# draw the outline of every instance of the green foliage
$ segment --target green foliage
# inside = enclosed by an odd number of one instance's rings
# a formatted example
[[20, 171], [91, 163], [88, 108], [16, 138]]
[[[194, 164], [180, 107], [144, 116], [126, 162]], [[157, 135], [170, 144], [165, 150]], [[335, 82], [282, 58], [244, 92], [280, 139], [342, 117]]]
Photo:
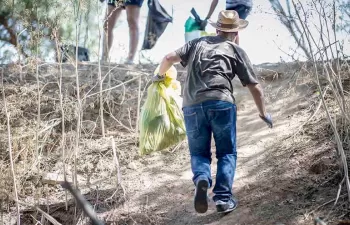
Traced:
[[[95, 42], [97, 37], [89, 34], [94, 30], [98, 29], [98, 22], [96, 19], [98, 13], [101, 14], [103, 5], [100, 1], [90, 0], [6, 0], [0, 6], [0, 42], [16, 47], [22, 56], [28, 57], [37, 55], [42, 56], [49, 51], [55, 50], [55, 40], [62, 44], [76, 44], [76, 23], [79, 23], [79, 46], [89, 46], [89, 42]], [[45, 50], [38, 53], [37, 48]], [[97, 7], [101, 8], [97, 13]]]

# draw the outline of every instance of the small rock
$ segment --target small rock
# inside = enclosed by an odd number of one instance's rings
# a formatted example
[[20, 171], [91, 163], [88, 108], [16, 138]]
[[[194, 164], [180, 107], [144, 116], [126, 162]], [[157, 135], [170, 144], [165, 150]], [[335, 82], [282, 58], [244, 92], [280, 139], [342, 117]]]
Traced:
[[[56, 185], [61, 183], [64, 182], [64, 176], [62, 173], [56, 172], [47, 173], [43, 176], [42, 181], [45, 184]], [[77, 175], [78, 184], [79, 183], [86, 183], [86, 179], [79, 175]], [[72, 175], [68, 174], [67, 175], [66, 177], [67, 181], [72, 181]]]
[[62, 182], [64, 182], [64, 178], [63, 174], [53, 173], [48, 173], [43, 176], [42, 181], [43, 183], [48, 184], [54, 185], [58, 184]]
[[129, 169], [133, 170], [137, 170], [138, 169], [138, 165], [134, 162], [130, 162], [127, 167]]

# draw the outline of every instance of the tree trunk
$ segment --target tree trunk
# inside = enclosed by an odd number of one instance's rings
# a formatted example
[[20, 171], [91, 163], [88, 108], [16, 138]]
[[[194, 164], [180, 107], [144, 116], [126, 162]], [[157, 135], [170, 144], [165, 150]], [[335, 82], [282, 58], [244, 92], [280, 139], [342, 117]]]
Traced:
[[17, 40], [17, 36], [15, 32], [12, 28], [13, 27], [10, 27], [8, 23], [8, 19], [4, 16], [0, 15], [0, 24], [4, 26], [4, 27], [7, 31], [10, 36], [10, 38], [8, 39], [1, 39], [1, 41], [4, 41], [9, 43], [15, 46], [15, 47], [19, 47], [16, 45], [18, 45]]

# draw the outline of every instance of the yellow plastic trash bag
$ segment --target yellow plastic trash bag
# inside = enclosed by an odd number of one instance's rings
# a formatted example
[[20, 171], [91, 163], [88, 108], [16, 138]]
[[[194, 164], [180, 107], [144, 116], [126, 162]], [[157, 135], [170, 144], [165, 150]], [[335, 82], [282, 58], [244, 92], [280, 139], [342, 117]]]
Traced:
[[[181, 90], [180, 82], [176, 81], [177, 72], [174, 66], [166, 72], [166, 78], [162, 81], [153, 83], [148, 87], [146, 100], [141, 110], [140, 119], [140, 154], [143, 155], [151, 153], [151, 152], [163, 150], [176, 144], [185, 139], [186, 134], [183, 115], [181, 110], [182, 100], [180, 96]], [[159, 68], [159, 66], [155, 72], [156, 74]]]

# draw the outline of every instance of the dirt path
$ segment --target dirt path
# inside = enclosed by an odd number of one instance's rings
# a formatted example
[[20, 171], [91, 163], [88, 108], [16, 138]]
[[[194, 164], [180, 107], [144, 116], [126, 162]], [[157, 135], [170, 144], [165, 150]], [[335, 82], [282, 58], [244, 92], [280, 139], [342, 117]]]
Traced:
[[[66, 114], [66, 158], [62, 157], [62, 150], [59, 144], [62, 139], [60, 126], [52, 125], [52, 121], [59, 121], [61, 117], [57, 95], [57, 85], [49, 86], [50, 78], [44, 81], [41, 106], [42, 128], [50, 127], [43, 136], [43, 152], [40, 159], [41, 171], [37, 172], [36, 166], [37, 158], [30, 157], [36, 143], [32, 138], [37, 130], [36, 122], [36, 80], [28, 75], [28, 81], [23, 87], [10, 82], [6, 86], [7, 97], [13, 118], [12, 134], [16, 137], [13, 147], [18, 157], [16, 164], [16, 170], [21, 201], [36, 205], [36, 197], [39, 193], [39, 206], [62, 224], [87, 225], [90, 221], [76, 207], [74, 199], [69, 194], [66, 210], [65, 193], [58, 182], [63, 176], [63, 160], [65, 163], [68, 180], [71, 180], [72, 174], [77, 173], [79, 189], [93, 206], [99, 217], [109, 225], [172, 225], [221, 224], [225, 225], [266, 224], [295, 225], [312, 224], [313, 217], [322, 216], [329, 216], [328, 221], [337, 218], [347, 218], [348, 206], [338, 203], [339, 207], [335, 209], [332, 204], [337, 194], [338, 186], [342, 179], [337, 164], [336, 146], [332, 140], [332, 131], [321, 109], [316, 118], [300, 130], [300, 125], [306, 121], [320, 100], [311, 82], [305, 77], [295, 80], [299, 72], [292, 66], [282, 66], [281, 70], [286, 75], [272, 81], [263, 83], [267, 102], [267, 109], [273, 115], [274, 129], [269, 129], [260, 119], [255, 105], [247, 89], [242, 87], [238, 80], [234, 84], [234, 88], [238, 111], [237, 126], [237, 142], [238, 160], [233, 190], [239, 204], [235, 211], [225, 216], [218, 216], [213, 202], [205, 215], [199, 215], [194, 211], [193, 202], [194, 189], [188, 147], [185, 141], [169, 152], [159, 152], [143, 157], [138, 156], [138, 139], [135, 133], [137, 102], [135, 95], [139, 90], [140, 84], [134, 77], [140, 75], [139, 71], [154, 71], [153, 67], [126, 72], [121, 68], [114, 70], [113, 87], [133, 79], [127, 88], [111, 92], [105, 123], [108, 132], [105, 138], [100, 135], [98, 95], [85, 102], [82, 129], [83, 133], [80, 139], [79, 149], [75, 149], [75, 93], [72, 85], [75, 79], [75, 75], [68, 75], [74, 71], [71, 67], [65, 68], [65, 81], [67, 93]], [[98, 91], [97, 75], [95, 66], [81, 68], [89, 76], [84, 76], [85, 91]], [[42, 216], [30, 207], [22, 204], [21, 209], [22, 224], [37, 224], [37, 220], [43, 220]], [[6, 153], [0, 156], [2, 164], [2, 183], [10, 194], [12, 190]], [[16, 224], [16, 208], [14, 202], [10, 202], [6, 209], [8, 213], [4, 214], [5, 224]], [[120, 169], [125, 196], [118, 180], [116, 167]], [[215, 183], [216, 159], [213, 153], [212, 176]], [[141, 75], [141, 85], [147, 88], [147, 78]], [[4, 134], [1, 139], [4, 153], [7, 140]], [[0, 129], [5, 130], [6, 119], [2, 117], [3, 125]], [[74, 166], [74, 155], [77, 154], [76, 172]], [[118, 157], [120, 167], [116, 165], [114, 154]], [[185, 74], [181, 72], [178, 80], [183, 79]], [[59, 73], [54, 66], [52, 74]], [[215, 145], [212, 141], [212, 150], [215, 154]], [[290, 83], [292, 76], [297, 85]], [[112, 143], [117, 150], [113, 152]], [[51, 83], [57, 81], [54, 76]]]
[[[278, 193], [267, 196], [263, 189], [271, 184], [272, 180], [263, 180], [265, 173], [274, 174], [270, 164], [266, 162], [270, 154], [278, 149], [278, 145], [294, 132], [304, 117], [292, 114], [301, 106], [297, 103], [300, 98], [299, 93], [287, 93], [288, 81], [279, 81], [268, 85], [265, 89], [268, 100], [268, 111], [272, 113], [275, 124], [274, 129], [268, 129], [258, 116], [258, 112], [248, 91], [236, 83], [236, 94], [238, 110], [238, 120], [237, 124], [238, 134], [238, 162], [234, 185], [234, 191], [239, 202], [239, 206], [235, 212], [225, 216], [216, 215], [215, 207], [212, 202], [207, 213], [203, 215], [196, 214], [193, 207], [193, 201], [194, 187], [191, 180], [192, 176], [189, 161], [189, 155], [186, 143], [179, 149], [173, 153], [162, 154], [158, 153], [144, 158], [130, 164], [123, 174], [123, 179], [128, 191], [130, 198], [124, 205], [117, 210], [119, 215], [134, 215], [138, 214], [149, 215], [148, 222], [162, 221], [158, 223], [178, 225], [191, 224], [274, 224], [278, 219], [265, 213], [282, 207], [276, 206], [274, 201], [269, 204], [270, 200], [275, 201], [276, 199], [282, 203], [286, 199]], [[281, 219], [286, 222], [291, 215], [292, 207], [290, 211], [276, 212]], [[212, 165], [212, 174], [215, 181], [216, 163], [215, 158]], [[144, 220], [137, 224], [147, 224]], [[215, 152], [215, 143], [211, 151]], [[264, 204], [268, 208], [260, 208]], [[275, 162], [277, 166], [281, 162]], [[209, 195], [212, 196], [212, 190]]]

